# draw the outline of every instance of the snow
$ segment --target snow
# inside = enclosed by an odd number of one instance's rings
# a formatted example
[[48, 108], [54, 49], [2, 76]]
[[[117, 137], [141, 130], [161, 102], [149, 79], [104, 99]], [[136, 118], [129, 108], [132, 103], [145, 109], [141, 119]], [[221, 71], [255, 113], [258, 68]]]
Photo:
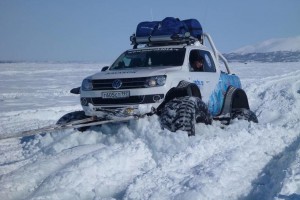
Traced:
[[[251, 123], [241, 120], [234, 120], [231, 125], [225, 127], [215, 120], [212, 125], [196, 124], [196, 136], [188, 137], [186, 133], [181, 131], [174, 133], [161, 129], [157, 116], [153, 116], [118, 124], [109, 124], [98, 127], [94, 127], [83, 133], [76, 130], [63, 130], [28, 138], [0, 140], [0, 199], [32, 199], [36, 200], [49, 199], [178, 199], [182, 200], [203, 199], [300, 199], [300, 63], [246, 63], [231, 63], [231, 70], [240, 76], [242, 84], [248, 96], [251, 108], [258, 116], [259, 124]], [[12, 134], [52, 124], [61, 116], [71, 111], [80, 110], [79, 97], [68, 92], [71, 88], [79, 86], [83, 78], [101, 69], [104, 64], [13, 63], [0, 65], [0, 135]]]
[[233, 51], [232, 53], [244, 54], [253, 53], [264, 53], [268, 52], [287, 51], [292, 51], [292, 52], [296, 51], [300, 51], [300, 36], [296, 36], [297, 37], [270, 39], [254, 45], [249, 45], [238, 49]]

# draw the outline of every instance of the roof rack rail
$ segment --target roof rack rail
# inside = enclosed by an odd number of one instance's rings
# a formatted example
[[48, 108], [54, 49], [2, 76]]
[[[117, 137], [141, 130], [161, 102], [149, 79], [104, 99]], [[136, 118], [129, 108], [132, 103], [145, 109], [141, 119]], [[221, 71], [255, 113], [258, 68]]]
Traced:
[[200, 41], [202, 44], [202, 37], [200, 38], [196, 38], [192, 36], [191, 36], [189, 32], [184, 33], [186, 34], [179, 34], [167, 35], [157, 36], [141, 37], [136, 37], [136, 35], [134, 34], [130, 37], [131, 45], [135, 46], [132, 48], [137, 48], [137, 46], [141, 44], [145, 44], [149, 46], [158, 46], [156, 45], [164, 46], [180, 44], [186, 44], [188, 45], [193, 44], [197, 41]]

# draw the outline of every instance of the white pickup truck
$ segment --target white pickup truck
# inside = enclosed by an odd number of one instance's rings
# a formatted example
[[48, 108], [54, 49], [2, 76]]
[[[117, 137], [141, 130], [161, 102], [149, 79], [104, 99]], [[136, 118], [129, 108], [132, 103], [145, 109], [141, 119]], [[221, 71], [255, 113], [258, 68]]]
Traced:
[[[164, 37], [141, 38], [134, 35], [130, 38], [134, 48], [126, 51], [118, 57], [116, 61], [110, 66], [104, 67], [101, 72], [89, 76], [83, 80], [81, 87], [77, 89], [77, 93], [80, 93], [80, 100], [85, 116], [96, 116], [100, 118], [126, 117], [132, 115], [155, 114], [159, 115], [162, 128], [166, 128], [172, 131], [181, 130], [187, 131], [190, 136], [195, 134], [194, 124], [200, 122], [211, 125], [212, 119], [219, 120], [229, 125], [230, 119], [237, 118], [243, 118], [249, 121], [257, 122], [257, 117], [250, 109], [246, 93], [241, 88], [241, 84], [239, 78], [235, 74], [231, 74], [226, 60], [219, 52], [216, 48], [210, 36], [202, 32], [201, 37], [195, 38], [186, 33], [181, 36], [178, 34], [174, 36]], [[201, 59], [202, 65], [200, 70], [194, 69], [193, 62]], [[205, 46], [205, 42], [209, 44], [209, 46]], [[222, 71], [220, 65], [224, 66]]]

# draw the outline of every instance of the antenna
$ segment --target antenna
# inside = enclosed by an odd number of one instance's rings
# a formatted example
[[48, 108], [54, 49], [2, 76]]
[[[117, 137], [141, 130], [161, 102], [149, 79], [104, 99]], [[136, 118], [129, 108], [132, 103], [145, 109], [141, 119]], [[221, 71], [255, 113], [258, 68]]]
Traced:
[[151, 21], [153, 21], [153, 15], [152, 8], [150, 8]]

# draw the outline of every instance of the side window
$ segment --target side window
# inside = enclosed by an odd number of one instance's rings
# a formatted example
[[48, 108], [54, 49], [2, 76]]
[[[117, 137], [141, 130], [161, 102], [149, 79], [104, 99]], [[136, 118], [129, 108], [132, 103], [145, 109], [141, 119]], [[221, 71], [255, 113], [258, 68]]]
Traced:
[[204, 67], [204, 71], [207, 72], [216, 72], [216, 68], [214, 62], [210, 53], [211, 52], [203, 51], [202, 50], [202, 54], [204, 58], [205, 62]]
[[192, 50], [190, 53], [189, 59], [190, 65], [190, 71], [197, 72], [216, 72], [215, 64], [214, 63], [211, 55], [210, 52], [201, 50]]
[[201, 55], [200, 50], [191, 50], [189, 57], [190, 71], [193, 72], [203, 72], [204, 70], [204, 59]]

